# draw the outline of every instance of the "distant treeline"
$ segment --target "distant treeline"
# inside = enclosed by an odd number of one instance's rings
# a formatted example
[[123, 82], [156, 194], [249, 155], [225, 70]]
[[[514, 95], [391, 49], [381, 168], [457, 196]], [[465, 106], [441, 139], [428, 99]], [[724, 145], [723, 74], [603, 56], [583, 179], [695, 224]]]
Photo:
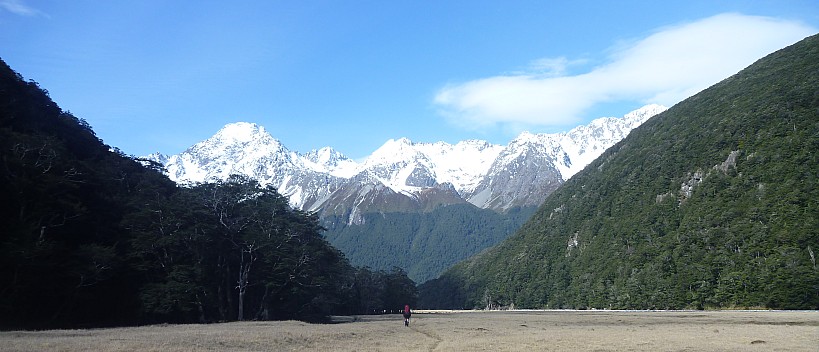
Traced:
[[128, 156], [102, 143], [86, 122], [59, 108], [34, 81], [27, 82], [0, 60], [0, 276], [0, 328], [34, 328], [126, 325], [162, 322], [208, 322], [259, 319], [294, 319], [319, 321], [332, 314], [356, 314], [398, 309], [417, 300], [416, 286], [403, 270], [379, 271], [351, 266], [342, 253], [325, 242], [322, 228], [314, 214], [293, 209], [279, 192], [247, 178], [235, 177], [220, 183], [179, 187], [158, 171], [158, 165]]
[[502, 214], [489, 209], [482, 209], [468, 203], [442, 206], [428, 212], [401, 212], [365, 213], [361, 215], [364, 220], [361, 224], [347, 224], [346, 218], [339, 216], [326, 216], [322, 221], [328, 229], [326, 234], [328, 241], [348, 255], [353, 264], [367, 266], [378, 269], [388, 269], [395, 265], [406, 269], [410, 278], [419, 283], [436, 278], [444, 271], [456, 263], [500, 242], [515, 232], [536, 211], [534, 207], [515, 207]]

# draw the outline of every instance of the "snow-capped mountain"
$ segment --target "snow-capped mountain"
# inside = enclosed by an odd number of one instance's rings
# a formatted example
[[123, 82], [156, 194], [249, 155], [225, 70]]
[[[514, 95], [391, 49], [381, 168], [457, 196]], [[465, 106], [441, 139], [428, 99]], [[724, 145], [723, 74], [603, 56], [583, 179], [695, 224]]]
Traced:
[[167, 156], [156, 153], [146, 157], [165, 165], [169, 178], [182, 184], [222, 180], [233, 174], [242, 174], [275, 187], [297, 208], [346, 215], [351, 223], [358, 221], [356, 214], [370, 210], [385, 211], [392, 210], [425, 209], [443, 204], [469, 202], [479, 207], [501, 210], [518, 205], [538, 205], [548, 194], [647, 119], [667, 109], [658, 105], [648, 105], [621, 118], [601, 118], [565, 133], [549, 134], [533, 134], [524, 132], [505, 146], [478, 140], [469, 140], [456, 143], [417, 143], [404, 138], [388, 141], [361, 162], [355, 162], [329, 147], [302, 154], [289, 150], [259, 125], [243, 122], [228, 124], [210, 138], [177, 155]]
[[627, 136], [629, 132], [653, 116], [667, 110], [664, 106], [652, 104], [631, 112], [620, 118], [606, 117], [595, 119], [588, 124], [579, 126], [565, 133], [547, 134], [535, 134], [524, 132], [509, 143], [498, 156], [483, 179], [473, 192], [468, 195], [469, 202], [483, 208], [506, 209], [512, 206], [538, 206], [546, 196], [604, 152], [608, 148]]
[[415, 143], [405, 138], [397, 140], [389, 140], [367, 158], [359, 167], [359, 172], [367, 172], [376, 177], [383, 183], [398, 192], [410, 194], [440, 184], [449, 183], [461, 194], [470, 192], [475, 188], [487, 171], [498, 154], [502, 151], [503, 147], [483, 141], [473, 140], [463, 141], [453, 145], [444, 142], [430, 143]]

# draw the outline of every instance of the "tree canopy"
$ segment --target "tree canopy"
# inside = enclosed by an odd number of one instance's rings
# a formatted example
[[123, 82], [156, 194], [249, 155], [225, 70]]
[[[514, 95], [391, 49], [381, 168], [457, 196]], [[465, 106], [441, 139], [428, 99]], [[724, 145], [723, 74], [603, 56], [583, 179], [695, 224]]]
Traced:
[[403, 270], [379, 271], [351, 266], [344, 255], [325, 241], [322, 228], [315, 214], [293, 209], [277, 190], [239, 176], [218, 183], [179, 187], [162, 174], [155, 164], [129, 156], [101, 142], [86, 122], [59, 108], [36, 82], [27, 82], [0, 60], [0, 250], [0, 328], [33, 328], [125, 325], [158, 322], [208, 322], [255, 319], [293, 319], [319, 321], [332, 314], [354, 314], [385, 311], [416, 303], [417, 289]]

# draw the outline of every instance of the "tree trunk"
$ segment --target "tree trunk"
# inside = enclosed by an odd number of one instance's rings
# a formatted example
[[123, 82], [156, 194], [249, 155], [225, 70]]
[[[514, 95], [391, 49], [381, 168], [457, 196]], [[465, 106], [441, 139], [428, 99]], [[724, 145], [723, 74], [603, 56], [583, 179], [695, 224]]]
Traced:
[[225, 288], [225, 292], [226, 302], [227, 320], [232, 320], [236, 315], [234, 311], [235, 307], [234, 302], [234, 297], [232, 293], [233, 292], [232, 288], [232, 281], [229, 274], [230, 270], [230, 266], [229, 263], [226, 267], [226, 277], [224, 282]]
[[246, 290], [247, 282], [245, 266], [243, 262], [244, 260], [244, 255], [242, 255], [242, 261], [239, 266], [239, 273], [237, 289], [238, 289], [238, 305], [237, 307], [238, 311], [238, 315], [237, 320], [242, 321], [244, 320], [244, 298]]
[[198, 292], [195, 296], [197, 301], [196, 302], [197, 308], [199, 315], [199, 323], [202, 324], [206, 323], [206, 318], [202, 300]]
[[239, 274], [237, 286], [238, 292], [238, 316], [237, 320], [242, 321], [244, 320], [244, 299], [249, 281], [249, 275], [254, 258], [252, 253], [253, 249], [252, 245], [247, 251], [249, 255], [245, 256], [245, 250], [241, 249], [240, 263], [239, 268]]

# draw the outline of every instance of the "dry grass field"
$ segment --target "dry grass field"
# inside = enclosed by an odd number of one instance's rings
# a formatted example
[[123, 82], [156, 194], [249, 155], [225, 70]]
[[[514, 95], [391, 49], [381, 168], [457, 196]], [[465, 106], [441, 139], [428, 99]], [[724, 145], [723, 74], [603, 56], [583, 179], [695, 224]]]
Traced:
[[160, 325], [126, 328], [78, 330], [22, 331], [0, 331], [0, 351], [341, 351], [814, 351], [819, 351], [819, 312], [811, 311], [533, 311], [472, 312], [416, 312], [409, 328], [403, 326], [402, 318], [398, 315], [352, 317], [353, 322], [337, 324], [309, 324], [291, 321], [279, 322], [244, 322], [203, 325]]

